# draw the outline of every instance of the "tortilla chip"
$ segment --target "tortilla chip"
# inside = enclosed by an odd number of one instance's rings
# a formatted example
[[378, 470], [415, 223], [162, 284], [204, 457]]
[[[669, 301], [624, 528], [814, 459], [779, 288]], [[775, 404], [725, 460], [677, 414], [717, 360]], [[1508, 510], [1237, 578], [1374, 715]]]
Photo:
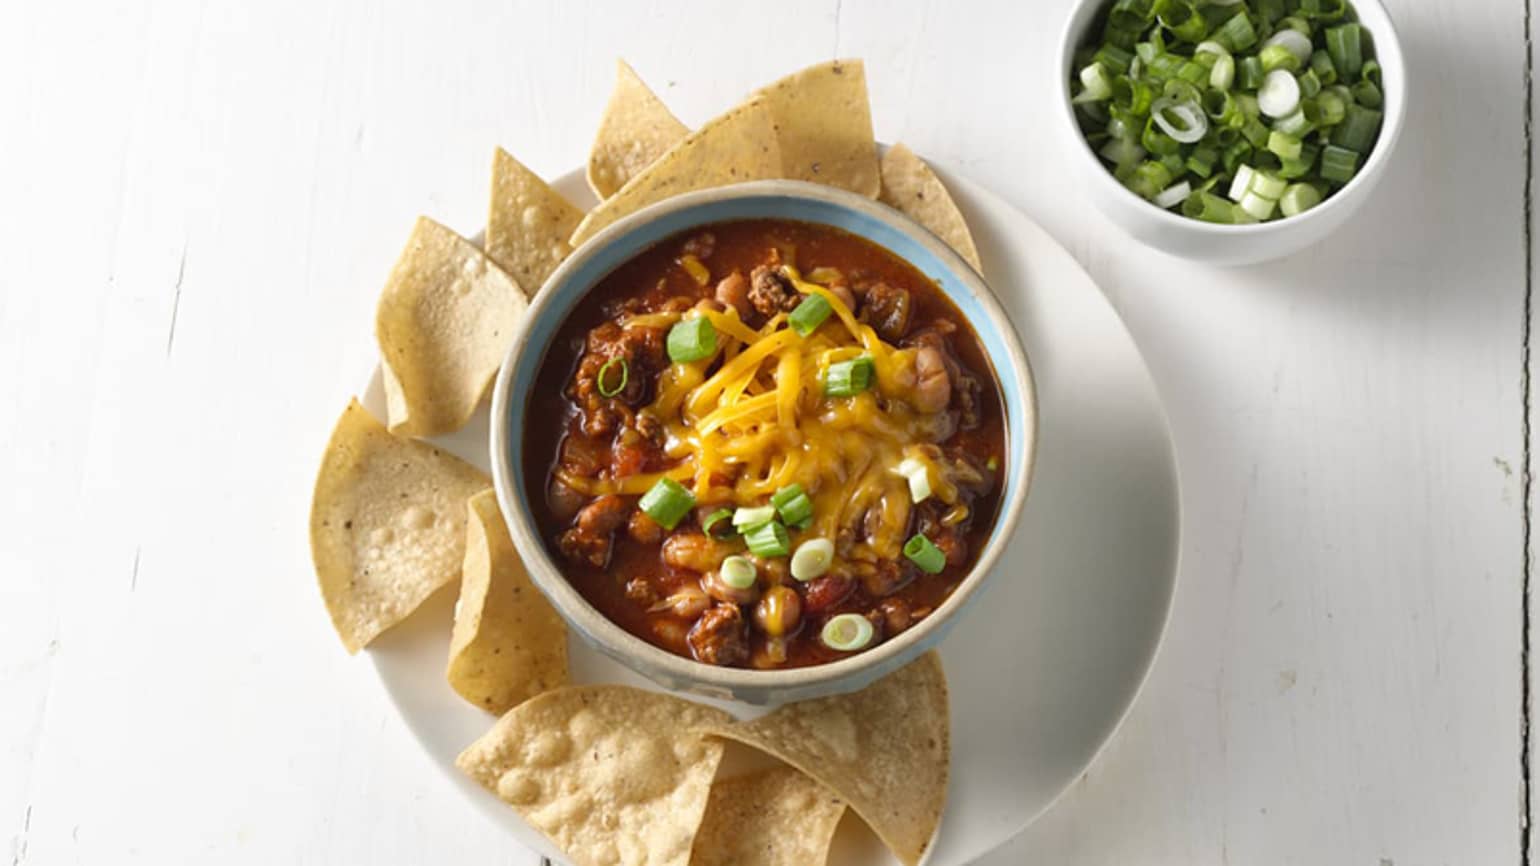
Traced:
[[590, 155], [587, 172], [588, 184], [600, 200], [608, 198], [649, 165], [653, 163], [689, 133], [688, 127], [678, 120], [624, 60], [618, 60], [616, 83], [604, 112]]
[[572, 236], [571, 245], [576, 247], [613, 222], [648, 205], [691, 191], [781, 176], [781, 155], [775, 137], [771, 115], [765, 100], [755, 97], [714, 119], [681, 141], [615, 193], [587, 214]]
[[512, 277], [528, 297], [532, 297], [571, 250], [567, 240], [583, 217], [583, 212], [503, 149], [498, 147], [494, 156], [492, 195], [486, 231], [485, 253]]
[[876, 199], [880, 191], [880, 176], [863, 65], [861, 60], [834, 60], [800, 70], [756, 92], [767, 99], [774, 121], [786, 177], [839, 187]]
[[777, 767], [714, 783], [690, 863], [694, 866], [820, 866], [827, 863], [834, 834], [846, 805], [816, 781], [791, 767]]
[[426, 443], [395, 437], [354, 399], [340, 417], [327, 446], [314, 491], [310, 523], [312, 556], [323, 596], [335, 628], [351, 654], [409, 615], [435, 591], [457, 577], [464, 553], [467, 498], [489, 486], [489, 480], [472, 466]]
[[579, 866], [611, 866], [622, 863], [655, 866], [686, 866], [724, 745], [694, 732], [701, 727], [730, 721], [726, 713], [667, 695], [620, 686], [591, 685], [564, 688], [538, 696], [513, 709], [456, 760], [458, 767], [509, 805], [556, 844]]
[[524, 291], [468, 241], [426, 217], [421, 217], [379, 298], [375, 333], [382, 357], [390, 432], [424, 438], [457, 430], [469, 420], [491, 383], [527, 305]]
[[803, 771], [846, 801], [905, 865], [918, 864], [939, 823], [945, 798], [949, 765], [949, 717], [947, 689], [939, 657], [932, 651], [906, 667], [856, 693], [789, 704], [761, 718], [739, 724], [710, 726], [705, 732], [753, 746]]
[[484, 709], [500, 714], [529, 698], [567, 683], [567, 644], [565, 623], [532, 583], [510, 537], [492, 490], [485, 490], [467, 501], [468, 519], [462, 578], [446, 677], [453, 689], [468, 701]]
[[882, 189], [880, 201], [900, 211], [925, 227], [960, 254], [977, 271], [982, 271], [977, 249], [962, 214], [940, 180], [929, 167], [906, 146], [898, 142], [888, 149], [881, 162]]

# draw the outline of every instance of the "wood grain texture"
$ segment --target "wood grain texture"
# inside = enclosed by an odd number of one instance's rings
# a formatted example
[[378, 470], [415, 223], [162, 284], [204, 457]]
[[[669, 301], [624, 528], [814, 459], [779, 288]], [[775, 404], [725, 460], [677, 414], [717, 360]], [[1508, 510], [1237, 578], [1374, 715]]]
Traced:
[[[1063, 138], [1039, 110], [1065, 0], [1032, 3], [845, 0], [765, 4], [493, 2], [410, 4], [137, 0], [89, 5], [13, 4], [0, 12], [0, 194], [0, 362], [0, 652], [0, 840], [15, 863], [532, 863], [471, 811], [417, 749], [363, 662], [339, 652], [313, 585], [303, 538], [308, 490], [327, 428], [372, 362], [371, 313], [377, 291], [418, 212], [470, 233], [485, 217], [488, 158], [499, 143], [547, 176], [580, 164], [622, 54], [688, 124], [699, 123], [764, 81], [831, 55], [866, 59], [878, 135], [955, 166], [1035, 216], [1089, 268], [1127, 319], [1163, 390], [1182, 463], [1185, 562], [1169, 637], [1142, 698], [1106, 753], [1057, 807], [988, 863], [1515, 863], [1519, 861], [1524, 267], [1523, 3], [1392, 1], [1419, 92], [1389, 177], [1343, 234], [1286, 262], [1232, 271], [1193, 266], [1137, 247], [1091, 209], [1059, 165]], [[718, 42], [712, 34], [770, 34]]]

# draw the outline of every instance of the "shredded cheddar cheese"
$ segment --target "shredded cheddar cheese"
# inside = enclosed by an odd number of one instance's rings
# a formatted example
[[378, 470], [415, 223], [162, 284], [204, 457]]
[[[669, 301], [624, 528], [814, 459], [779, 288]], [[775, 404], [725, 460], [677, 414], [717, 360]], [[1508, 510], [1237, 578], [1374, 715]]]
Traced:
[[[703, 306], [683, 315], [707, 316], [718, 334], [715, 356], [670, 367], [660, 378], [653, 403], [644, 409], [663, 425], [666, 456], [679, 462], [669, 471], [606, 481], [562, 477], [563, 481], [584, 493], [641, 493], [665, 475], [688, 485], [700, 503], [758, 507], [785, 485], [800, 484], [814, 502], [813, 535], [853, 540], [848, 554], [855, 559], [899, 558], [912, 505], [906, 479], [891, 470], [907, 457], [924, 463], [937, 481], [935, 495], [948, 504], [956, 503], [958, 491], [941, 470], [941, 453], [928, 432], [936, 430], [936, 415], [916, 411], [910, 398], [916, 386], [915, 352], [885, 343], [871, 327], [859, 321], [834, 291], [785, 269], [798, 293], [821, 295], [835, 314], [805, 338], [787, 326], [785, 314], [777, 314], [758, 330], [748, 327], [731, 308], [725, 312]], [[826, 397], [823, 382], [831, 365], [862, 356], [871, 358], [875, 375], [871, 389], [850, 397]], [[657, 327], [670, 314], [653, 314], [629, 320]]]

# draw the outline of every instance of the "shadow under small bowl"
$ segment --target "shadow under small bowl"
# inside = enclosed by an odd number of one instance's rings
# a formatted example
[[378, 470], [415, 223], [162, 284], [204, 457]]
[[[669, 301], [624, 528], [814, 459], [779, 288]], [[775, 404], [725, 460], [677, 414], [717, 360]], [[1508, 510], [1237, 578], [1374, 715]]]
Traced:
[[[499, 505], [534, 582], [583, 641], [666, 688], [753, 704], [774, 704], [855, 690], [897, 669], [938, 643], [983, 589], [1019, 519], [1031, 477], [1036, 441], [1036, 399], [1030, 369], [1014, 327], [984, 281], [944, 243], [897, 211], [848, 192], [794, 181], [762, 181], [686, 194], [646, 208], [606, 228], [567, 259], [533, 300], [496, 379], [492, 404], [491, 461]], [[867, 239], [907, 261], [941, 288], [972, 326], [994, 366], [1005, 414], [1007, 443], [1006, 470], [999, 514], [974, 567], [940, 608], [912, 628], [873, 648], [824, 665], [774, 670], [717, 667], [676, 655], [634, 636], [596, 610], [564, 577], [561, 563], [552, 557], [532, 512], [524, 466], [525, 425], [555, 421], [529, 417], [527, 399], [549, 347], [568, 316], [591, 289], [617, 267], [673, 235], [710, 224], [741, 219], [783, 219], [830, 226]]]
[[1247, 225], [1230, 225], [1205, 222], [1157, 207], [1123, 186], [1088, 143], [1077, 122], [1071, 98], [1078, 71], [1073, 67], [1076, 50], [1092, 37], [1091, 29], [1110, 0], [1078, 0], [1063, 29], [1055, 66], [1059, 125], [1067, 138], [1065, 150], [1092, 201], [1110, 219], [1138, 240], [1172, 255], [1219, 266], [1249, 264], [1288, 256], [1322, 240], [1342, 226], [1367, 199], [1381, 178], [1402, 130], [1407, 101], [1408, 82], [1402, 48], [1389, 14], [1379, 0], [1351, 0], [1382, 68], [1384, 87], [1383, 122], [1373, 150], [1350, 181], [1318, 205], [1295, 216]]

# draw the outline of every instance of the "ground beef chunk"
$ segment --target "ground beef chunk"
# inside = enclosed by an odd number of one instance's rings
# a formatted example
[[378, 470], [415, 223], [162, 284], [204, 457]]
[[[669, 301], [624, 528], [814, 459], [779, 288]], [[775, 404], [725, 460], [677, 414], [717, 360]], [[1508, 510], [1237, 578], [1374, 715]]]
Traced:
[[790, 281], [779, 269], [765, 265], [761, 265], [752, 271], [748, 298], [755, 310], [765, 317], [773, 316], [777, 312], [790, 312], [800, 303], [800, 298]]
[[572, 527], [562, 534], [558, 540], [558, 546], [562, 553], [570, 558], [584, 561], [601, 568], [607, 565], [610, 557], [615, 530], [625, 523], [631, 507], [620, 496], [609, 494], [598, 497], [579, 511]]
[[687, 639], [695, 658], [704, 663], [721, 666], [731, 666], [740, 664], [748, 658], [749, 653], [746, 623], [737, 604], [719, 603], [705, 612], [690, 630]]
[[[646, 327], [624, 328], [613, 322], [607, 322], [589, 331], [584, 350], [567, 392], [582, 413], [582, 428], [588, 435], [597, 437], [611, 434], [620, 423], [629, 421], [632, 414], [629, 408], [644, 404], [649, 398], [650, 385], [655, 373], [666, 365], [663, 329]], [[629, 368], [626, 385], [618, 394], [608, 398], [600, 393], [599, 376], [605, 364], [617, 358], [624, 358]], [[618, 370], [612, 368], [604, 383], [611, 390], [618, 384]]]
[[908, 331], [912, 316], [912, 298], [908, 290], [893, 287], [884, 282], [878, 281], [866, 287], [858, 318], [871, 326], [887, 342], [896, 343], [902, 339]]

